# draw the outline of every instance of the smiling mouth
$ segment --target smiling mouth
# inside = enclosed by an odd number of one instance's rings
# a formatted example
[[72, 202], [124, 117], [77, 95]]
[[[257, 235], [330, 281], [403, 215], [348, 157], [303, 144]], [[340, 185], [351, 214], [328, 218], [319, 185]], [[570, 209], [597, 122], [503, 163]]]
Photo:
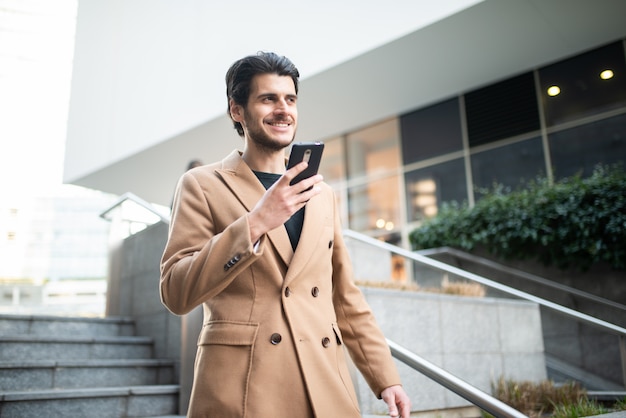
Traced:
[[288, 127], [292, 124], [289, 122], [269, 122], [268, 124], [275, 127], [280, 127], [282, 128], [287, 127]]

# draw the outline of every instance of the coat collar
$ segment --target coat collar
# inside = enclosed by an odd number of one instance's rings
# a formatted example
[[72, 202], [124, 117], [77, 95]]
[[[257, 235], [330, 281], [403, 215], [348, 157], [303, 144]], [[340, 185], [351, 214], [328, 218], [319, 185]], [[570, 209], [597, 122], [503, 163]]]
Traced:
[[[265, 189], [254, 173], [245, 162], [240, 151], [235, 150], [222, 161], [222, 167], [216, 171], [240, 202], [241, 202], [249, 213], [265, 193]], [[277, 250], [286, 265], [289, 266], [294, 255], [288, 235], [285, 228], [276, 228], [267, 234], [270, 240]]]
[[[324, 204], [324, 199], [319, 195], [310, 200], [306, 206], [303, 226], [300, 240], [294, 254], [288, 235], [285, 228], [276, 228], [267, 234], [271, 242], [277, 250], [284, 262], [288, 267], [286, 282], [298, 276], [299, 272], [303, 269], [317, 245], [323, 245], [318, 242], [321, 238], [319, 230], [324, 221], [323, 217], [327, 210]], [[222, 167], [216, 170], [223, 180], [248, 211], [252, 210], [265, 192], [265, 189], [256, 176], [243, 159], [240, 151], [235, 150], [222, 161]]]

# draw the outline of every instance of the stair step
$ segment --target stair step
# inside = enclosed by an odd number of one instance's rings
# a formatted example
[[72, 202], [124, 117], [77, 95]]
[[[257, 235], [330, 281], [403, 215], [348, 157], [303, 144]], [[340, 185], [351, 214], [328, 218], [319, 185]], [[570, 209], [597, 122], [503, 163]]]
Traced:
[[5, 392], [0, 394], [0, 418], [11, 417], [34, 417], [53, 416], [81, 417], [96, 416], [100, 418], [136, 417], [173, 415], [177, 413], [179, 385], [150, 385], [107, 388], [95, 388]]
[[134, 336], [134, 322], [126, 318], [93, 318], [0, 314], [0, 418], [11, 417], [100, 417], [105, 418], [174, 416], [178, 413], [179, 385], [171, 384], [177, 381], [175, 374], [176, 361], [153, 359], [154, 342], [152, 338]]
[[83, 336], [103, 337], [110, 336], [132, 336], [134, 332], [134, 324], [132, 320], [128, 318], [118, 317], [96, 318], [69, 317], [36, 315], [24, 315], [0, 314], [0, 335], [8, 335]]
[[0, 391], [10, 391], [81, 388], [92, 386], [100, 387], [123, 386], [135, 386], [159, 384], [171, 384], [175, 381], [174, 376], [174, 362], [169, 360], [138, 359], [126, 360], [119, 360], [74, 360], [62, 361], [46, 360], [22, 362], [16, 361], [12, 362], [0, 361]]
[[127, 359], [148, 358], [152, 356], [153, 339], [146, 337], [56, 337], [21, 335], [8, 336], [3, 334], [0, 338], [0, 358], [4, 361], [43, 360], [53, 359], [58, 360], [87, 359]]

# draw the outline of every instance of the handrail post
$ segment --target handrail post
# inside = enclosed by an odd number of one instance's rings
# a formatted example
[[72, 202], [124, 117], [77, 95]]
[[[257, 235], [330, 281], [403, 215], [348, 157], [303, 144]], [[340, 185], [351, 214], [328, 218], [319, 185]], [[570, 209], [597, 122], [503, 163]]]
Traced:
[[619, 335], [619, 352], [620, 358], [622, 362], [622, 387], [623, 385], [625, 390], [626, 388], [626, 337], [623, 334]]

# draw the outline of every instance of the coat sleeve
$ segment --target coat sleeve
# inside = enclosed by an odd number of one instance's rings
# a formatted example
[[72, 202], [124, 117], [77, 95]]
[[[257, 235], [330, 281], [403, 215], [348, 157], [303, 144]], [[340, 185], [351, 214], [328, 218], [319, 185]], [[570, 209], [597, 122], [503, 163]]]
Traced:
[[333, 262], [333, 299], [339, 327], [341, 331], [343, 340], [353, 361], [376, 396], [380, 399], [382, 390], [390, 386], [401, 384], [399, 375], [384, 336], [376, 321], [374, 316], [361, 291], [354, 283], [351, 263], [343, 237], [339, 217], [335, 214], [335, 224]]
[[206, 300], [218, 294], [243, 270], [257, 259], [263, 251], [255, 251], [251, 242], [247, 216], [243, 215], [218, 232], [214, 214], [205, 192], [194, 174], [187, 172], [179, 180], [175, 195], [168, 239], [161, 261], [160, 295], [162, 303], [173, 313], [181, 315], [187, 313]]

